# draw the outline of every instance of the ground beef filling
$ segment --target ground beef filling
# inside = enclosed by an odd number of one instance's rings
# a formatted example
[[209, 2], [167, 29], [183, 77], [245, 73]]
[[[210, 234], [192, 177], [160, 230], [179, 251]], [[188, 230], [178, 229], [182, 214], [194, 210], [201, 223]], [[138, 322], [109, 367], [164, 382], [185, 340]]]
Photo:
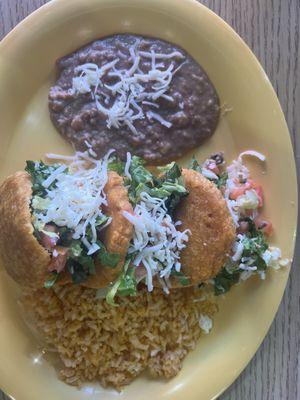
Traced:
[[[160, 164], [180, 157], [189, 150], [195, 148], [212, 135], [217, 125], [220, 112], [218, 95], [206, 74], [198, 64], [182, 49], [171, 44], [157, 39], [128, 35], [116, 35], [94, 42], [57, 61], [59, 77], [49, 94], [49, 107], [51, 119], [58, 131], [79, 150], [85, 150], [88, 142], [100, 158], [110, 149], [114, 148], [119, 156], [124, 160], [128, 151], [143, 158], [150, 164]], [[156, 106], [140, 102], [144, 117], [134, 121], [135, 133], [125, 124], [117, 128], [113, 126], [107, 127], [107, 116], [98, 109], [91, 93], [82, 94], [72, 90], [72, 81], [76, 73], [74, 68], [87, 63], [94, 63], [101, 66], [115, 60], [119, 59], [115, 66], [117, 70], [129, 70], [134, 63], [129, 50], [135, 43], [137, 51], [161, 54], [168, 54], [175, 53], [174, 57], [166, 59], [157, 59], [158, 68], [164, 70], [173, 63], [173, 71], [180, 67], [173, 76], [166, 93], [166, 97], [160, 97], [153, 102]], [[114, 85], [119, 79], [106, 72], [101, 79], [103, 84], [98, 88], [97, 93], [105, 107], [111, 107], [116, 99], [105, 85]], [[152, 68], [151, 59], [146, 57], [141, 57], [139, 64], [139, 71], [146, 73]], [[166, 126], [151, 116], [151, 112], [159, 115], [169, 125]], [[145, 89], [151, 83], [145, 83]]]

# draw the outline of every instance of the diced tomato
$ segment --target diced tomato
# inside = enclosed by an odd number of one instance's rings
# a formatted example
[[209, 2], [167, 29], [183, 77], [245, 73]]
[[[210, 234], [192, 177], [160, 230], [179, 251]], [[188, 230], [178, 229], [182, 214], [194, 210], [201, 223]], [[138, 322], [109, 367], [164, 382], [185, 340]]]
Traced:
[[254, 222], [255, 222], [256, 229], [260, 230], [261, 231], [266, 235], [269, 236], [272, 234], [273, 230], [273, 226], [271, 222], [269, 221], [263, 220], [259, 218], [256, 218]]
[[58, 240], [58, 237], [51, 237], [46, 234], [47, 233], [41, 232], [40, 233], [40, 241], [42, 245], [45, 249], [50, 250], [54, 248], [55, 247]]
[[237, 200], [238, 197], [242, 196], [245, 192], [245, 190], [243, 186], [242, 186], [232, 189], [229, 196], [231, 200]]
[[55, 271], [58, 273], [64, 270], [67, 260], [68, 252], [68, 248], [61, 246], [56, 246], [53, 251], [52, 257], [50, 263], [47, 269], [51, 272]]
[[245, 194], [246, 191], [251, 189], [251, 182], [250, 184], [248, 180], [246, 183], [236, 187], [237, 188], [232, 189], [230, 193], [230, 199], [233, 200], [237, 200], [237, 198]]
[[258, 207], [262, 207], [263, 205], [263, 191], [262, 186], [258, 184], [250, 178], [246, 183], [236, 187], [237, 188], [232, 189], [229, 196], [231, 200], [237, 200], [237, 198], [245, 194], [246, 191], [251, 189], [255, 190], [256, 193], [258, 197], [259, 201]]

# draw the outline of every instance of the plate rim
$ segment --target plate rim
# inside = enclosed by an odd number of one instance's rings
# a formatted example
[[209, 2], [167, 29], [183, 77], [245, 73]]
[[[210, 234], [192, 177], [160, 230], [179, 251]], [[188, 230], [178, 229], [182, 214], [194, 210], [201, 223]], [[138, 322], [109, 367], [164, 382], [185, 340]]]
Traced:
[[[217, 399], [225, 390], [229, 388], [240, 375], [251, 361], [257, 352], [267, 335], [269, 330], [277, 315], [281, 303], [286, 290], [291, 268], [295, 268], [295, 253], [297, 241], [300, 233], [300, 228], [298, 223], [299, 219], [299, 185], [300, 171], [297, 170], [297, 166], [294, 147], [292, 143], [290, 131], [283, 111], [279, 100], [272, 83], [258, 59], [249, 46], [237, 32], [222, 18], [208, 7], [196, 0], [161, 0], [162, 3], [169, 4], [174, 6], [179, 3], [184, 4], [190, 7], [195, 7], [195, 12], [198, 12], [197, 8], [216, 20], [220, 28], [227, 32], [240, 48], [247, 53], [246, 56], [251, 58], [259, 72], [265, 78], [268, 88], [271, 92], [273, 98], [276, 103], [279, 113], [278, 118], [281, 118], [285, 131], [282, 136], [288, 135], [286, 139], [293, 155], [293, 171], [295, 175], [296, 190], [295, 197], [295, 210], [296, 218], [295, 229], [291, 232], [293, 240], [292, 245], [293, 252], [292, 255], [292, 261], [285, 279], [284, 289], [280, 298], [279, 304], [273, 317], [265, 327], [264, 333], [261, 338], [252, 355], [233, 375], [232, 379], [218, 394], [211, 398], [211, 400]], [[42, 17], [46, 12], [54, 10], [55, 14], [61, 5], [66, 4], [66, 0], [52, 0], [44, 4], [28, 15], [3, 37], [0, 42], [0, 55], [6, 46], [10, 45], [12, 41], [17, 41], [25, 28], [30, 24]], [[21, 400], [23, 397], [20, 390], [16, 389], [10, 390], [4, 382], [0, 384], [6, 392], [5, 394], [14, 400]], [[72, 5], [76, 4], [78, 5], [83, 3], [87, 0], [72, 0]], [[98, 0], [98, 3], [101, 4], [102, 0]], [[92, 0], [90, 8], [94, 4]], [[141, 3], [148, 0], [140, 0]], [[128, 2], [124, 3], [124, 5], [128, 5]], [[16, 398], [14, 393], [18, 393]]]

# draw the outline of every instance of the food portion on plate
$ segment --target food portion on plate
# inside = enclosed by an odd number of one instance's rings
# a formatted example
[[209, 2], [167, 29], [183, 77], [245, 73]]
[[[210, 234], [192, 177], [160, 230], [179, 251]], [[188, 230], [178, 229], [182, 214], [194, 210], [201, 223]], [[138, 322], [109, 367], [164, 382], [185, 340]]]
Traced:
[[124, 162], [111, 150], [101, 159], [96, 158], [93, 148], [87, 141], [88, 150], [76, 153], [72, 156], [47, 155], [48, 163], [40, 161], [27, 161], [26, 169], [7, 178], [0, 188], [0, 255], [2, 263], [11, 277], [19, 283], [23, 292], [22, 303], [44, 340], [44, 349], [58, 352], [62, 364], [59, 375], [69, 384], [78, 385], [86, 381], [97, 379], [105, 386], [121, 387], [130, 382], [144, 370], [148, 370], [152, 376], [170, 378], [179, 372], [184, 358], [196, 344], [201, 332], [208, 333], [212, 327], [212, 318], [217, 309], [214, 296], [225, 293], [235, 284], [257, 273], [263, 280], [269, 268], [277, 269], [288, 264], [288, 260], [282, 259], [280, 249], [269, 246], [267, 239], [272, 232], [272, 223], [261, 218], [261, 211], [264, 203], [262, 187], [252, 179], [243, 159], [248, 155], [264, 162], [264, 156], [254, 151], [245, 151], [227, 167], [222, 153], [213, 154], [201, 164], [194, 158], [186, 169], [173, 162], [150, 172], [141, 158], [128, 153]]
[[[102, 160], [96, 160], [87, 152], [77, 153], [72, 157], [61, 157], [60, 163], [46, 164], [42, 162], [28, 161], [24, 172], [18, 172], [8, 178], [2, 185], [0, 191], [2, 199], [0, 213], [3, 232], [9, 224], [10, 233], [4, 237], [0, 245], [2, 257], [8, 273], [21, 285], [36, 288], [70, 281], [96, 288], [103, 288], [117, 280], [111, 291], [119, 294], [122, 279], [134, 283], [134, 293], [137, 283], [144, 280], [150, 292], [156, 284], [162, 286], [167, 292], [169, 288], [197, 284], [216, 276], [228, 257], [235, 235], [235, 228], [225, 200], [217, 186], [196, 170], [182, 169], [174, 162], [163, 167], [158, 167], [159, 174], [155, 175], [144, 167], [144, 162], [139, 157], [128, 154], [126, 164], [108, 153]], [[17, 203], [21, 213], [12, 219]], [[17, 246], [21, 254], [14, 251]]]
[[[3, 237], [0, 245], [5, 267], [10, 275], [21, 285], [36, 288], [52, 284], [60, 276], [64, 282], [71, 280], [75, 283], [85, 281], [88, 286], [107, 285], [117, 276], [123, 266], [132, 234], [132, 226], [121, 213], [133, 211], [121, 177], [113, 171], [107, 171], [107, 159], [92, 162], [89, 169], [83, 168], [84, 164], [90, 164], [83, 158], [75, 158], [71, 165], [61, 164], [46, 165], [42, 162], [27, 161], [26, 171], [18, 172], [7, 179], [1, 187], [1, 226], [7, 233]], [[102, 241], [97, 235], [105, 228], [105, 234]], [[103, 268], [96, 268], [100, 262]]]
[[178, 46], [159, 39], [126, 34], [119, 34], [95, 41], [57, 61], [58, 79], [49, 91], [49, 108], [51, 120], [59, 132], [78, 150], [83, 151], [87, 149], [86, 141], [90, 143], [98, 157], [102, 157], [109, 149], [114, 148], [121, 159], [125, 160], [128, 151], [144, 159], [148, 164], [160, 165], [178, 158], [190, 150], [198, 146], [213, 134], [218, 123], [220, 112], [219, 98], [213, 85], [204, 71], [194, 59]]

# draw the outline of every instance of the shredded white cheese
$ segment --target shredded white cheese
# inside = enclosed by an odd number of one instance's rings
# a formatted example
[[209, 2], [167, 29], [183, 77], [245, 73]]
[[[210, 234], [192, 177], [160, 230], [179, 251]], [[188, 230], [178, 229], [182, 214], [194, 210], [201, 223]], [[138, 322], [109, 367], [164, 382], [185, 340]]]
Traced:
[[243, 251], [244, 251], [244, 247], [241, 240], [242, 236], [243, 235], [238, 235], [238, 239], [240, 240], [235, 241], [233, 245], [233, 253], [232, 257], [231, 257], [234, 262], [238, 261], [241, 259]]
[[247, 150], [241, 153], [240, 154], [238, 158], [241, 163], [242, 161], [243, 156], [247, 156], [246, 155], [255, 157], [264, 162], [266, 159], [265, 155], [254, 150]]
[[175, 58], [179, 58], [183, 59], [184, 58], [183, 54], [177, 51], [175, 51], [169, 54], [155, 53], [153, 51], [151, 52], [140, 51], [140, 55], [146, 58], [152, 58], [153, 56], [157, 59], [166, 59]]
[[148, 111], [146, 114], [149, 120], [151, 120], [153, 119], [161, 123], [161, 125], [166, 126], [168, 128], [169, 128], [173, 125], [172, 124], [164, 119], [157, 113], [152, 111]]
[[124, 175], [127, 176], [131, 181], [131, 176], [129, 170], [131, 163], [131, 158], [132, 160], [131, 153], [129, 152], [127, 152], [126, 162], [125, 164], [124, 171]]
[[63, 165], [59, 167], [45, 180], [44, 181], [42, 185], [46, 188], [48, 188], [57, 178], [57, 177], [67, 169], [67, 166], [65, 165]]
[[181, 232], [175, 228], [180, 225], [180, 221], [174, 223], [167, 211], [164, 200], [152, 197], [143, 191], [140, 196], [142, 200], [136, 205], [133, 215], [125, 211], [123, 213], [126, 219], [132, 223], [134, 227], [134, 235], [132, 243], [129, 249], [129, 254], [137, 253], [132, 263], [137, 266], [143, 265], [147, 273], [146, 281], [149, 292], [153, 290], [153, 277], [156, 276], [164, 281], [164, 284], [168, 287], [168, 279], [170, 276], [172, 268], [179, 272], [181, 268], [180, 257], [180, 251], [185, 248], [188, 240], [189, 230]]
[[266, 250], [262, 256], [268, 267], [270, 267], [276, 270], [281, 268], [279, 267], [285, 267], [289, 265], [290, 261], [290, 260], [281, 258], [282, 256], [281, 251], [279, 248], [275, 247], [268, 247], [270, 248]]
[[[73, 239], [81, 239], [88, 250], [88, 254], [92, 254], [100, 248], [96, 243], [97, 237], [96, 225], [98, 221], [104, 217], [101, 209], [103, 205], [107, 205], [106, 195], [104, 189], [108, 179], [107, 168], [108, 159], [111, 153], [111, 151], [101, 160], [96, 160], [90, 157], [87, 151], [83, 153], [78, 152], [72, 157], [67, 158], [70, 164], [58, 167], [43, 183], [44, 188], [49, 188], [51, 184], [55, 181], [55, 187], [47, 190], [47, 208], [42, 212], [35, 211], [34, 217], [38, 223], [46, 224], [52, 222], [59, 226], [65, 226], [70, 229], [74, 230]], [[86, 238], [86, 232], [88, 228], [92, 231], [92, 240], [90, 243]], [[52, 154], [47, 157], [52, 158], [66, 160], [66, 157]], [[69, 168], [66, 174], [66, 168]]]
[[[172, 97], [166, 94], [169, 89], [174, 74], [181, 68], [182, 64], [175, 70], [172, 62], [166, 67], [165, 62], [174, 58], [185, 59], [184, 55], [177, 51], [167, 54], [151, 52], [139, 51], [138, 47], [139, 40], [129, 48], [129, 56], [132, 61], [131, 69], [125, 70], [121, 70], [117, 69], [118, 58], [102, 66], [99, 66], [93, 63], [87, 63], [76, 67], [74, 73], [79, 74], [72, 79], [72, 91], [80, 95], [81, 94], [91, 93], [99, 112], [103, 113], [107, 119], [107, 128], [113, 127], [118, 128], [125, 125], [135, 134], [137, 133], [134, 123], [135, 120], [147, 117], [149, 120], [154, 119], [168, 128], [172, 126], [171, 122], [167, 121], [158, 114], [151, 111], [145, 114], [140, 104], [147, 104], [158, 108], [159, 106], [155, 101], [162, 97], [169, 101], [173, 101]], [[146, 73], [139, 68], [142, 57], [151, 59], [151, 67]], [[103, 78], [105, 74], [111, 77], [115, 77], [118, 81], [112, 85], [103, 84]], [[107, 97], [107, 93], [97, 90], [104, 86], [112, 95]], [[157, 63], [157, 60], [166, 60], [161, 63]], [[103, 103], [101, 97], [105, 97]]]

